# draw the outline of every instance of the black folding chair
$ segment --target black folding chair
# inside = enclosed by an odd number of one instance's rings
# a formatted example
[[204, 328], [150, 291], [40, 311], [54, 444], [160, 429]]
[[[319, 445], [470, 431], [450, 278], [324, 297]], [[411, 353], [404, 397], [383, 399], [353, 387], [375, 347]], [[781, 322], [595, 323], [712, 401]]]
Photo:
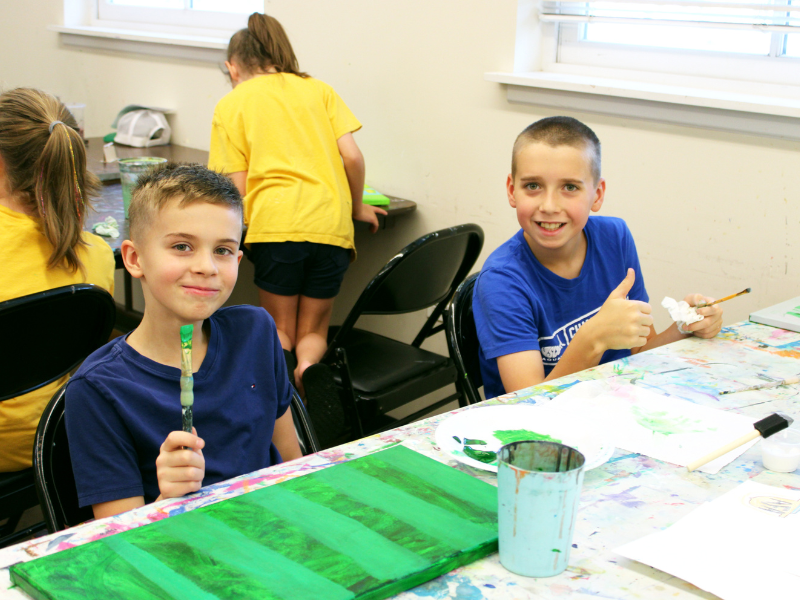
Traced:
[[[0, 303], [0, 331], [2, 335], [0, 346], [0, 401], [21, 396], [59, 379], [71, 371], [90, 354], [109, 340], [115, 318], [115, 304], [113, 298], [106, 290], [92, 284], [76, 284], [30, 295]], [[38, 504], [34, 480], [34, 468], [12, 473], [0, 473], [0, 519], [8, 519], [0, 531], [0, 547], [19, 541], [45, 528], [43, 522], [16, 533], [12, 533], [24, 511]]]
[[468, 399], [471, 405], [482, 400], [478, 389], [483, 385], [479, 362], [479, 343], [475, 326], [472, 305], [473, 290], [478, 273], [468, 277], [457, 289], [445, 316], [445, 324], [449, 353], [459, 373], [457, 384], [460, 390]]
[[313, 425], [305, 406], [296, 391], [294, 390], [290, 407], [301, 450], [304, 456], [318, 452], [321, 448]]
[[[437, 231], [421, 237], [401, 250], [389, 261], [369, 283], [340, 327], [331, 327], [329, 335], [329, 347], [321, 362], [333, 367], [336, 380], [341, 387], [341, 400], [351, 428], [346, 437], [354, 439], [412, 422], [456, 399], [464, 407], [470, 400], [457, 391], [401, 419], [393, 419], [387, 413], [457, 381], [457, 369], [450, 358], [420, 348], [425, 339], [443, 330], [443, 325], [436, 325], [458, 285], [469, 272], [480, 254], [483, 243], [483, 231], [478, 225], [466, 224]], [[362, 315], [396, 315], [423, 310], [431, 306], [432, 312], [410, 344], [357, 328], [355, 324]]]
[[[93, 518], [92, 507], [79, 507], [77, 492], [68, 444], [64, 412], [66, 384], [57, 391], [46, 408], [39, 423], [35, 440], [33, 465], [36, 487], [48, 531], [52, 533], [71, 527]], [[295, 391], [290, 407], [298, 434], [298, 439], [304, 455], [319, 451], [315, 433], [302, 402]]]

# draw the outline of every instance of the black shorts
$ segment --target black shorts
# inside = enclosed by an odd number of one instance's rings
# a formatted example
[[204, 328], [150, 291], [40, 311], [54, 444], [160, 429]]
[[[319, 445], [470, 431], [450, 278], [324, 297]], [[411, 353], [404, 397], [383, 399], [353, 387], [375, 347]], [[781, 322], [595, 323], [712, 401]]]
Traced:
[[249, 257], [255, 266], [255, 285], [267, 292], [286, 296], [303, 295], [311, 298], [326, 299], [335, 297], [338, 293], [345, 273], [350, 263], [350, 250], [337, 246], [308, 242], [279, 242], [275, 243], [254, 243], [250, 245]]

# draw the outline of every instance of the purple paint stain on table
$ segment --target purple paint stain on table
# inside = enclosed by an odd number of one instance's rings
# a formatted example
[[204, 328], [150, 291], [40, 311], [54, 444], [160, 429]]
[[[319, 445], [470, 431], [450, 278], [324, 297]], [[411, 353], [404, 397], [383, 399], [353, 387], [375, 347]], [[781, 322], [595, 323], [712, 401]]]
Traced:
[[615, 501], [629, 508], [638, 508], [646, 504], [646, 501], [638, 500], [632, 493], [633, 490], [638, 489], [639, 486], [637, 486], [616, 494], [608, 494], [604, 495], [604, 500], [610, 500]]

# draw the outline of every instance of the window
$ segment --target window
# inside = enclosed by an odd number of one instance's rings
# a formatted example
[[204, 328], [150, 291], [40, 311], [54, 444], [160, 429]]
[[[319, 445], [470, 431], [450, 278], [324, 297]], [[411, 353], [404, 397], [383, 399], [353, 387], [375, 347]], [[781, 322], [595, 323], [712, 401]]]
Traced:
[[553, 107], [565, 111], [593, 112], [621, 117], [800, 140], [800, 0], [517, 0], [516, 42], [513, 72], [485, 73], [485, 79], [506, 84], [509, 102]]
[[246, 26], [246, 15], [263, 10], [263, 0], [97, 0], [97, 24], [104, 22], [124, 23], [130, 27], [145, 27], [152, 25], [188, 28], [219, 29], [229, 31], [233, 31]]
[[574, 72], [580, 67], [630, 70], [651, 73], [663, 73], [777, 84], [800, 84], [800, 62], [792, 57], [800, 57], [800, 23], [800, 0], [657, 0], [580, 2], [568, 0], [557, 2], [545, 2], [538, 17], [543, 24], [554, 29], [550, 38], [556, 43], [543, 70]]
[[263, 11], [263, 0], [64, 0], [64, 20], [62, 25], [51, 25], [47, 28], [61, 33], [62, 43], [82, 47], [218, 63], [223, 61], [230, 36], [239, 29], [246, 27], [248, 14]]

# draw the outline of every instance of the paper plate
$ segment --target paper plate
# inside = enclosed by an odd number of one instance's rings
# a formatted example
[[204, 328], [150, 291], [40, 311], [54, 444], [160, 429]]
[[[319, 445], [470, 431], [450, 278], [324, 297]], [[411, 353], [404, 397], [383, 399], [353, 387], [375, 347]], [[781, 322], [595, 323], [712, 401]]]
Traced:
[[463, 453], [463, 440], [468, 439], [485, 441], [486, 445], [470, 444], [473, 449], [496, 452], [512, 438], [542, 439], [546, 441], [556, 441], [579, 450], [586, 458], [585, 470], [596, 468], [609, 460], [616, 449], [596, 433], [574, 423], [560, 415], [531, 405], [518, 404], [481, 407], [464, 411], [448, 418], [439, 425], [435, 433], [436, 443], [442, 450], [461, 462], [480, 469], [497, 472], [497, 465], [478, 461]]

